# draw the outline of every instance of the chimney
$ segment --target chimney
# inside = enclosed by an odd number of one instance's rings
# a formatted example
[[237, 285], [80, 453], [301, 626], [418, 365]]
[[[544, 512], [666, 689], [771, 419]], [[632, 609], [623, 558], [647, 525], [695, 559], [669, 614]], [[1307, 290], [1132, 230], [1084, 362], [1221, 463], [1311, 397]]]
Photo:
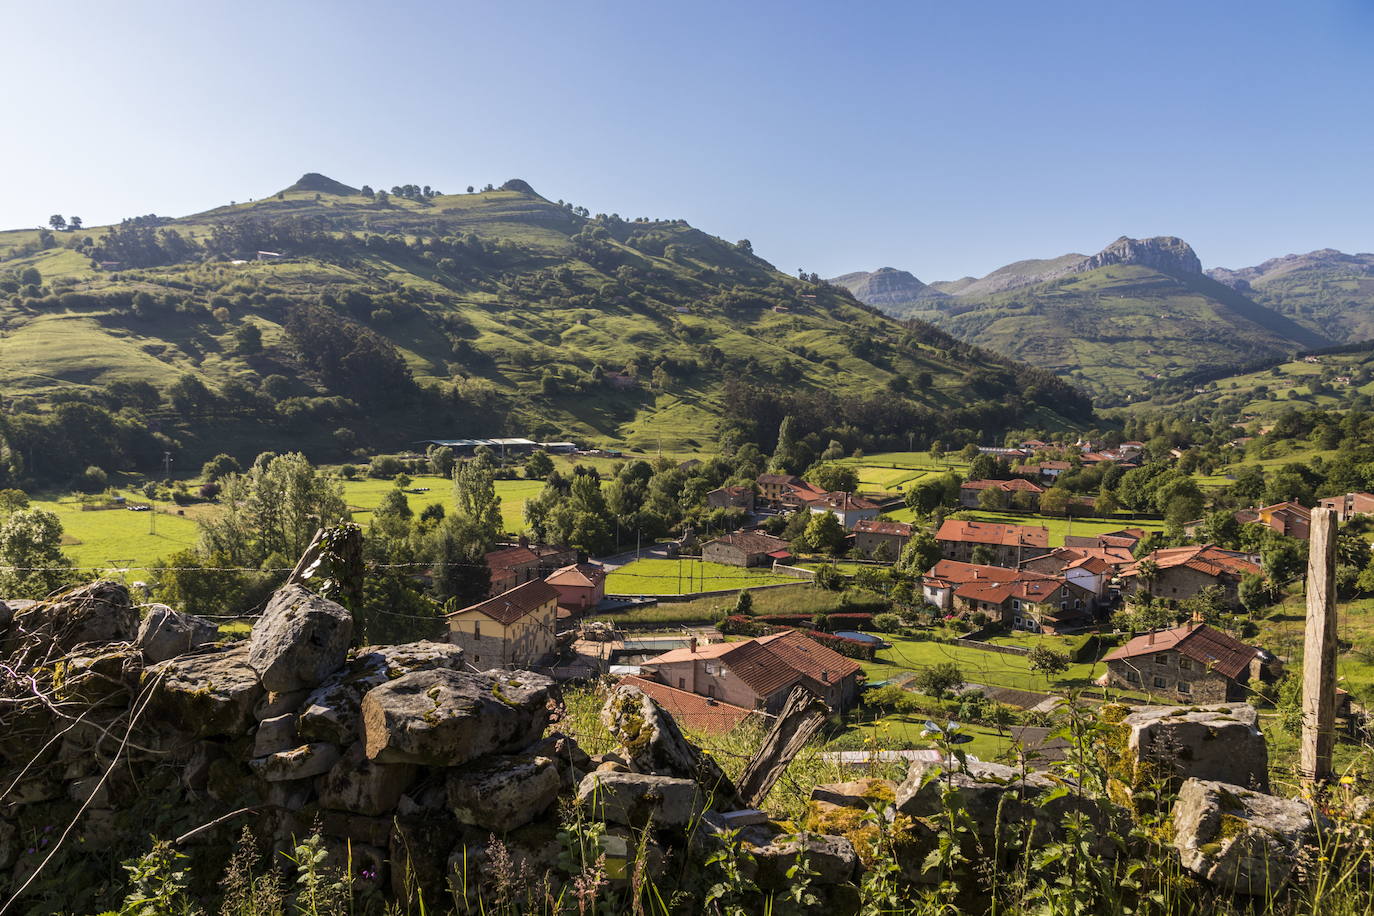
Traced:
[[693, 635], [689, 640], [689, 651], [691, 654], [695, 654], [697, 650], [697, 638]]
[[824, 670], [822, 672], [821, 679], [822, 683], [829, 684], [829, 672]]
[[1148, 645], [1153, 645], [1155, 641], [1155, 633], [1153, 630], [1148, 633]]
[[518, 545], [523, 548], [529, 548], [529, 541], [527, 536], [522, 533], [518, 539]]

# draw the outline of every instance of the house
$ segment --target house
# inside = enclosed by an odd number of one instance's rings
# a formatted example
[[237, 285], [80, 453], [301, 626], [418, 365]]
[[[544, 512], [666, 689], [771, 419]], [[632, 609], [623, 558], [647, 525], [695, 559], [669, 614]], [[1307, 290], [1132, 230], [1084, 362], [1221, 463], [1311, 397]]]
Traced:
[[1343, 495], [1323, 498], [1318, 501], [1321, 507], [1335, 510], [1339, 521], [1346, 522], [1357, 516], [1366, 515], [1374, 515], [1374, 495], [1366, 492], [1352, 492]]
[[787, 631], [743, 641], [700, 646], [693, 639], [687, 648], [673, 650], [645, 661], [641, 667], [654, 673], [657, 680], [677, 689], [730, 703], [735, 706], [777, 714], [794, 686], [802, 685], [826, 702], [831, 709], [842, 713], [857, 700], [860, 664], [798, 632]]
[[1028, 480], [1018, 478], [1010, 480], [977, 480], [967, 481], [960, 485], [959, 504], [966, 508], [979, 508], [983, 491], [994, 490], [1006, 493], [1001, 505], [1010, 506], [1015, 502], [1028, 508], [1038, 508], [1039, 499], [1045, 488]]
[[726, 486], [708, 492], [706, 498], [707, 506], [712, 509], [719, 508], [727, 509], [734, 508], [742, 509], [748, 512], [753, 512], [755, 501], [753, 488], [749, 486]]
[[1280, 534], [1302, 540], [1306, 540], [1310, 538], [1311, 515], [1310, 510], [1295, 502], [1286, 501], [1278, 504], [1257, 508], [1243, 509], [1235, 513], [1236, 520], [1242, 524], [1251, 523], [1262, 524]]
[[[902, 522], [882, 521], [874, 519], [861, 519], [853, 526], [855, 551], [865, 557], [895, 561], [912, 535], [913, 528], [910, 524]], [[886, 556], [879, 557], [880, 552]]]
[[1012, 473], [1028, 477], [1036, 477], [1045, 482], [1051, 482], [1055, 480], [1062, 474], [1072, 469], [1072, 465], [1069, 461], [1057, 460], [1046, 460], [1038, 463], [1017, 465], [1012, 468]]
[[982, 613], [1007, 627], [1049, 633], [1057, 633], [1091, 622], [1094, 597], [1090, 591], [1062, 576], [1047, 575], [1032, 571], [941, 560], [923, 579], [923, 592], [932, 603], [946, 611], [961, 614]]
[[491, 586], [489, 594], [494, 595], [507, 591], [516, 586], [540, 577], [540, 557], [526, 545], [507, 545], [485, 554], [485, 560], [491, 572]]
[[1021, 569], [1046, 575], [1061, 576], [1067, 581], [1093, 594], [1094, 608], [1107, 600], [1109, 584], [1116, 568], [1100, 556], [1088, 553], [1080, 549], [1060, 547], [1043, 556], [1027, 560], [1021, 564]]
[[1281, 663], [1263, 649], [1245, 644], [1225, 633], [1205, 624], [1190, 623], [1175, 628], [1141, 635], [1105, 656], [1108, 683], [1123, 689], [1163, 693], [1181, 702], [1206, 703], [1246, 700], [1250, 694], [1250, 685], [1275, 679], [1281, 672]]
[[547, 577], [545, 581], [559, 592], [558, 604], [559, 608], [571, 611], [575, 614], [581, 614], [593, 608], [604, 599], [606, 572], [601, 566], [589, 563], [577, 563], [563, 567]]
[[875, 519], [882, 511], [878, 504], [861, 496], [843, 491], [832, 491], [807, 500], [806, 505], [809, 512], [814, 515], [830, 512], [834, 513], [844, 529], [852, 530], [859, 521]]
[[1014, 458], [1023, 460], [1030, 457], [1030, 451], [1024, 448], [992, 447], [978, 447], [978, 452], [981, 454], [1010, 459]]
[[751, 716], [755, 715], [754, 710], [734, 705], [709, 697], [699, 695], [639, 676], [631, 676], [621, 678], [620, 685], [635, 687], [648, 696], [659, 706], [671, 714], [676, 722], [687, 731], [706, 734], [721, 734], [731, 731]]
[[1145, 535], [1144, 530], [1139, 528], [1126, 528], [1116, 531], [1090, 536], [1065, 535], [1064, 546], [1079, 549], [1085, 548], [1124, 551], [1128, 557]]
[[758, 531], [739, 531], [706, 542], [702, 548], [702, 558], [707, 561], [742, 567], [771, 566], [775, 560], [791, 560], [788, 541]]
[[1261, 569], [1250, 555], [1209, 545], [1201, 545], [1156, 550], [1120, 571], [1124, 594], [1144, 592], [1149, 596], [1180, 600], [1193, 597], [1207, 587], [1221, 586], [1232, 604], [1238, 603], [1238, 585], [1246, 575], [1261, 575]]
[[535, 579], [474, 605], [448, 614], [449, 641], [463, 649], [468, 662], [478, 669], [532, 666], [554, 651], [556, 622], [559, 591], [541, 579]]
[[975, 549], [985, 546], [991, 554], [990, 564], [1014, 569], [1026, 560], [1049, 552], [1047, 528], [951, 519], [946, 519], [936, 534], [944, 558], [971, 563]]
[[767, 501], [776, 501], [781, 499], [790, 487], [801, 486], [807, 487], [804, 481], [794, 475], [778, 474], [761, 474], [756, 479], [760, 497]]

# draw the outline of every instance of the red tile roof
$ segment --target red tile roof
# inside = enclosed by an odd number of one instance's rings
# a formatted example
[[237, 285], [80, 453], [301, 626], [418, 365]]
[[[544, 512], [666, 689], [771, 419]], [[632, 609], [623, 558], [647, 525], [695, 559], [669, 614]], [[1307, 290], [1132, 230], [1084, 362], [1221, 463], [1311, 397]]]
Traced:
[[815, 509], [826, 509], [837, 512], [842, 512], [880, 509], [878, 504], [861, 496], [842, 491], [835, 491], [821, 494], [812, 499], [808, 500], [808, 506]]
[[1039, 548], [1048, 546], [1049, 533], [1047, 528], [969, 521], [958, 519], [946, 519], [936, 536], [939, 541], [953, 541], [1004, 546], [1017, 546]]
[[588, 563], [579, 563], [563, 567], [546, 577], [545, 582], [555, 585], [595, 587], [606, 578], [606, 572], [602, 567]]
[[1009, 480], [996, 480], [988, 479], [967, 481], [961, 485], [961, 489], [983, 490], [988, 489], [998, 489], [1009, 492], [1020, 491], [1035, 493], [1043, 493], [1045, 489], [1039, 485], [1021, 478], [1016, 478]]
[[1261, 651], [1205, 624], [1197, 625], [1187, 624], [1173, 629], [1136, 636], [1125, 645], [1104, 656], [1104, 661], [1125, 660], [1170, 650], [1174, 650], [1230, 678], [1234, 679], [1247, 670], [1251, 662]]
[[739, 642], [715, 644], [699, 647], [694, 653], [690, 648], [673, 650], [643, 662], [647, 666], [708, 658], [717, 659], [728, 667], [734, 675], [761, 697], [768, 697], [793, 684], [802, 683], [814, 690], [821, 690], [860, 671], [861, 667], [858, 663], [797, 632], [785, 631], [771, 635]]
[[494, 573], [526, 565], [537, 565], [539, 561], [539, 556], [527, 547], [521, 546], [514, 546], [493, 551], [485, 555], [485, 559], [490, 569]]
[[1125, 567], [1121, 572], [1122, 577], [1138, 576], [1140, 563], [1147, 559], [1152, 560], [1159, 570], [1181, 567], [1186, 567], [1213, 578], [1229, 578], [1238, 579], [1246, 575], [1262, 573], [1261, 568], [1237, 552], [1224, 550], [1213, 545], [1194, 546], [1156, 550], [1144, 558]]
[[853, 529], [855, 533], [868, 533], [909, 537], [912, 532], [911, 524], [902, 522], [882, 521], [873, 519], [858, 520]]
[[752, 714], [751, 710], [682, 690], [638, 676], [628, 676], [621, 680], [621, 684], [635, 687], [647, 695], [685, 728], [690, 731], [709, 734], [718, 734], [731, 731]]
[[761, 474], [756, 479], [760, 485], [772, 485], [783, 486], [794, 485], [803, 483], [800, 478], [793, 475]]
[[543, 580], [534, 579], [472, 606], [452, 612], [448, 616], [452, 616], [470, 611], [476, 611], [506, 626], [515, 622], [549, 602], [556, 602], [559, 596], [556, 589]]

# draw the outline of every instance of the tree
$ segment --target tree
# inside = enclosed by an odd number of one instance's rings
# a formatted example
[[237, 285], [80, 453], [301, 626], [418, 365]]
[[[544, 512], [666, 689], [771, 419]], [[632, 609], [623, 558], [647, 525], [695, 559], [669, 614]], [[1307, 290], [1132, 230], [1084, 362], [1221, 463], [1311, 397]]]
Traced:
[[851, 466], [832, 464], [824, 464], [813, 467], [807, 474], [807, 479], [826, 492], [833, 492], [838, 491], [851, 493], [857, 490], [859, 485], [857, 469]]
[[1137, 565], [1137, 576], [1140, 583], [1144, 585], [1147, 597], [1153, 597], [1152, 589], [1159, 573], [1158, 564], [1153, 559], [1147, 558], [1139, 561]]
[[57, 514], [41, 509], [24, 509], [11, 513], [0, 525], [0, 593], [7, 597], [41, 599], [58, 589], [74, 581], [70, 559], [61, 552], [63, 529]]
[[223, 479], [222, 510], [202, 522], [201, 554], [212, 563], [236, 566], [260, 566], [270, 557], [290, 563], [300, 556], [318, 528], [344, 522], [350, 517], [340, 481], [324, 477], [300, 452], [281, 455], [263, 452], [244, 474], [227, 474]]
[[68, 219], [68, 226], [70, 230], [76, 231], [83, 228], [83, 219], [79, 216], [72, 215]]
[[747, 616], [752, 613], [753, 601], [751, 593], [746, 589], [741, 589], [737, 597], [733, 612], [736, 615]]
[[84, 472], [75, 481], [75, 488], [82, 492], [92, 494], [104, 491], [108, 485], [108, 474], [98, 466], [93, 465], [86, 468]]
[[994, 479], [998, 474], [998, 462], [996, 457], [990, 454], [979, 454], [971, 461], [969, 472], [969, 480], [975, 480]]
[[983, 544], [979, 544], [974, 547], [971, 553], [970, 559], [973, 564], [978, 565], [992, 565], [997, 556], [989, 545]]
[[903, 549], [897, 566], [902, 572], [912, 575], [923, 575], [941, 559], [941, 548], [933, 533], [927, 530], [920, 530], [912, 535]]
[[845, 530], [834, 513], [828, 510], [823, 513], [813, 514], [806, 527], [805, 540], [814, 550], [827, 552], [833, 556], [839, 554], [843, 549], [845, 538]]
[[224, 453], [220, 453], [205, 462], [201, 470], [201, 477], [207, 482], [215, 482], [231, 473], [239, 473], [242, 469], [236, 458]]
[[482, 459], [473, 459], [456, 464], [453, 474], [455, 502], [457, 513], [467, 517], [482, 535], [482, 540], [488, 551], [493, 546], [502, 529], [502, 518], [500, 510], [500, 497], [495, 494], [494, 473], [490, 465]]
[[256, 324], [249, 322], [244, 322], [234, 331], [236, 350], [241, 354], [250, 355], [262, 352], [262, 336], [260, 328]]
[[821, 565], [816, 571], [813, 581], [817, 587], [831, 591], [839, 591], [843, 589], [844, 578], [835, 567], [830, 565]]
[[427, 552], [433, 559], [431, 574], [432, 587], [435, 597], [455, 609], [466, 607], [485, 598], [491, 589], [490, 569], [484, 555], [490, 549], [486, 539], [490, 533], [475, 524], [468, 515], [455, 513], [446, 517], [433, 534]]
[[50, 215], [49, 224], [54, 231], [61, 231], [65, 229], [67, 224], [66, 218], [59, 214]]
[[1072, 500], [1072, 495], [1067, 488], [1058, 485], [1048, 488], [1040, 497], [1040, 511], [1047, 515], [1066, 515]]
[[1038, 645], [1031, 649], [1027, 656], [1029, 670], [1041, 672], [1046, 678], [1047, 688], [1053, 677], [1067, 670], [1070, 665], [1070, 658], [1066, 653], [1054, 650], [1044, 646]]
[[547, 452], [541, 449], [534, 452], [527, 459], [524, 466], [524, 474], [527, 479], [544, 479], [554, 468], [553, 462]]
[[400, 488], [392, 488], [384, 494], [379, 504], [373, 513], [369, 530], [369, 538], [379, 539], [382, 543], [386, 556], [394, 561], [403, 559], [406, 543], [410, 535], [413, 513], [405, 493]]
[[1009, 506], [1008, 492], [998, 487], [985, 487], [979, 492], [977, 501], [980, 509], [989, 510], [1004, 510]]
[[959, 667], [954, 662], [943, 662], [920, 670], [913, 681], [914, 686], [923, 693], [938, 698], [943, 698], [947, 693], [960, 687], [965, 683], [964, 675]]

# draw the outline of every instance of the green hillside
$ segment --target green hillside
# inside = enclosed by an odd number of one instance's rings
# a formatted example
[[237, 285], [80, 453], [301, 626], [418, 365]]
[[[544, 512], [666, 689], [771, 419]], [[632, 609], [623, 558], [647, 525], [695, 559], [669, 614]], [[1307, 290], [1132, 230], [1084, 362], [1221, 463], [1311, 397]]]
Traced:
[[1128, 403], [1162, 380], [1184, 377], [1200, 368], [1241, 367], [1331, 343], [1325, 336], [1251, 300], [1241, 292], [1203, 274], [1192, 251], [1182, 240], [1171, 238], [1137, 240], [1123, 238], [1091, 258], [1074, 255], [1047, 261], [1018, 262], [976, 281], [931, 285], [953, 295], [913, 302], [892, 312], [930, 322], [959, 338], [1065, 376], [1089, 392], [1104, 406]]
[[[0, 233], [0, 386], [11, 414], [1, 429], [19, 454], [50, 445], [53, 410], [88, 401], [117, 417], [108, 434], [135, 460], [160, 462], [166, 449], [184, 463], [221, 450], [305, 448], [323, 458], [346, 457], [351, 451], [400, 449], [421, 438], [511, 434], [687, 452], [712, 444], [723, 425], [757, 428], [763, 439], [777, 430], [740, 413], [743, 403], [757, 403], [760, 389], [837, 414], [836, 405], [866, 401], [888, 413], [866, 430], [907, 441], [907, 429], [932, 416], [953, 416], [970, 429], [1063, 424], [1090, 411], [1084, 399], [1025, 367], [959, 343], [930, 327], [901, 325], [861, 304], [840, 287], [785, 275], [754, 255], [747, 242], [726, 242], [678, 221], [628, 221], [543, 198], [520, 180], [501, 189], [438, 195], [412, 185], [374, 194], [312, 174], [282, 192], [179, 219], [143, 216], [120, 225], [54, 233], [33, 229]], [[635, 378], [626, 389], [608, 376], [623, 372]], [[727, 387], [748, 388], [755, 397], [727, 396]], [[70, 432], [90, 420], [60, 418]]]
[[1374, 407], [1374, 341], [1340, 348], [1334, 352], [1321, 352], [1289, 360], [1278, 360], [1253, 370], [1215, 377], [1203, 377], [1187, 382], [1160, 385], [1148, 398], [1131, 405], [1134, 410], [1147, 411], [1164, 408], [1190, 415], [1210, 418], [1219, 412], [1228, 419], [1270, 421], [1288, 409], [1308, 410], [1313, 409], [1338, 410], [1356, 407], [1366, 411]]
[[1239, 290], [1258, 302], [1338, 342], [1351, 342], [1374, 339], [1374, 254], [1346, 254], [1330, 248], [1303, 254], [1296, 254], [1268, 260], [1259, 265], [1237, 270], [1215, 269], [1208, 272], [1210, 276]]

